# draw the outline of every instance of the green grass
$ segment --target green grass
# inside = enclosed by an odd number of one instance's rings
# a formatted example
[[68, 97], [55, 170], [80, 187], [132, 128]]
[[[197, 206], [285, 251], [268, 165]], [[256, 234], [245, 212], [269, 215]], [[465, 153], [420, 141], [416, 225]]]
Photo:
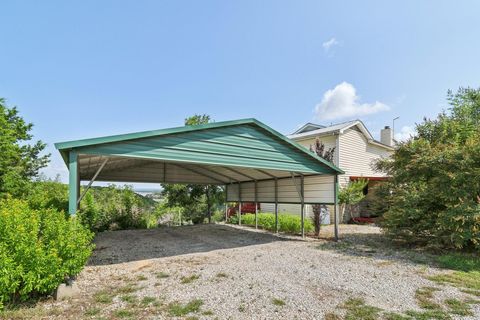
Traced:
[[135, 303], [137, 301], [137, 297], [134, 295], [124, 295], [120, 297], [121, 300], [128, 303]]
[[134, 316], [134, 312], [130, 310], [124, 309], [118, 309], [113, 312], [114, 316], [120, 318], [130, 318]]
[[199, 279], [200, 276], [195, 274], [192, 275], [187, 277], [188, 276], [181, 277], [181, 283], [183, 284], [187, 284], [191, 283], [196, 280]]
[[434, 292], [439, 290], [439, 289], [431, 287], [423, 287], [416, 290], [415, 297], [419, 306], [423, 309], [434, 310], [441, 310], [441, 306], [435, 302], [433, 300], [433, 294]]
[[459, 299], [449, 299], [445, 300], [445, 302], [450, 311], [450, 313], [463, 316], [469, 316], [473, 315], [470, 305], [467, 302], [458, 300]]
[[114, 295], [109, 291], [105, 290], [101, 290], [101, 291], [96, 292], [93, 297], [95, 302], [104, 304], [108, 304], [112, 303]]
[[155, 303], [157, 299], [154, 297], [146, 296], [142, 298], [141, 303], [143, 306], [147, 306], [147, 305]]
[[276, 298], [274, 298], [273, 300], [272, 298], [272, 303], [276, 306], [284, 306], [286, 304], [284, 300]]
[[93, 316], [94, 316], [98, 315], [101, 311], [101, 309], [97, 307], [93, 307], [91, 308], [90, 308], [85, 311], [84, 315], [88, 317]]
[[[299, 215], [284, 213], [278, 215], [278, 223], [279, 231], [289, 233], [301, 233], [301, 218]], [[275, 215], [272, 213], [258, 213], [258, 227], [271, 231], [275, 231]], [[255, 214], [246, 214], [241, 216], [241, 221], [243, 225], [255, 226]], [[305, 219], [304, 224], [305, 232], [310, 232], [314, 230], [313, 222], [309, 219]], [[230, 219], [230, 223], [234, 224], [238, 224], [238, 217], [233, 215]]]
[[120, 294], [129, 294], [138, 291], [140, 288], [132, 284], [128, 284], [128, 285], [118, 288], [117, 291]]
[[381, 309], [372, 306], [366, 305], [364, 300], [359, 298], [351, 298], [342, 304], [341, 307], [346, 310], [345, 320], [375, 320], [379, 319], [380, 315]]
[[407, 311], [406, 314], [407, 315], [416, 320], [450, 320], [451, 316], [449, 314], [442, 310], [429, 310], [425, 311], [420, 311], [422, 312], [416, 311]]
[[140, 275], [136, 277], [136, 280], [139, 281], [144, 281], [148, 279], [147, 277], [143, 275]]
[[210, 310], [205, 310], [207, 311], [202, 312], [202, 315], [206, 316], [210, 316], [214, 315], [214, 312]]
[[191, 301], [186, 304], [182, 304], [177, 302], [171, 303], [168, 306], [168, 313], [172, 316], [174, 316], [179, 317], [188, 315], [189, 313], [193, 313], [198, 312], [203, 304], [203, 301], [199, 299], [196, 299]]
[[157, 278], [160, 279], [168, 278], [169, 276], [170, 275], [164, 272], [157, 272], [156, 275]]
[[225, 273], [221, 272], [219, 273], [217, 273], [216, 276], [218, 278], [226, 278], [229, 276]]
[[437, 259], [438, 263], [441, 267], [454, 270], [467, 272], [474, 271], [480, 271], [480, 257], [477, 255], [471, 255], [465, 254], [456, 253], [452, 254], [441, 255]]

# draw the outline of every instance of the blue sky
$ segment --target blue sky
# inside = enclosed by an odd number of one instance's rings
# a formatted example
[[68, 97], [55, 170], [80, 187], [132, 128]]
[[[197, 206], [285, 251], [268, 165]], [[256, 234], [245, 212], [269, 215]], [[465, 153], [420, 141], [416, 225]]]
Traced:
[[50, 176], [66, 173], [66, 168], [53, 146], [53, 142], [182, 125], [185, 117], [197, 113], [207, 113], [217, 121], [249, 117], [255, 117], [283, 133], [290, 133], [303, 123], [311, 121], [326, 124], [361, 118], [375, 135], [396, 116], [400, 116], [396, 123], [397, 131], [405, 133], [425, 116], [432, 117], [444, 108], [446, 91], [461, 86], [478, 87], [480, 78], [479, 1], [308, 1], [206, 1], [3, 1], [0, 5], [0, 36], [2, 47], [0, 54], [0, 96], [5, 97], [9, 105], [16, 105], [26, 119], [34, 123], [34, 136], [48, 143], [53, 162], [44, 172]]

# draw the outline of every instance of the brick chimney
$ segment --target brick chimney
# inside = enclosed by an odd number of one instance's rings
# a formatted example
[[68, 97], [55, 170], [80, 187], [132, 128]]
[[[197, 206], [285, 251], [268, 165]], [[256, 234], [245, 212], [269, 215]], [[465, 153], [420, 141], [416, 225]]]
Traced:
[[385, 128], [381, 130], [380, 137], [380, 139], [381, 143], [382, 143], [389, 146], [393, 146], [393, 133], [392, 129], [388, 126], [385, 126]]

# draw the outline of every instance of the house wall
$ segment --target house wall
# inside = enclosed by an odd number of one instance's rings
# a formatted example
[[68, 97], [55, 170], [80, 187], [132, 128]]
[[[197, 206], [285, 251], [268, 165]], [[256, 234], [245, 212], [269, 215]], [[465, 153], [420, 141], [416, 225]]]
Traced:
[[339, 138], [339, 167], [346, 172], [344, 175], [339, 176], [339, 182], [341, 186], [345, 186], [349, 181], [351, 176], [380, 177], [385, 177], [386, 175], [380, 172], [376, 172], [372, 167], [374, 161], [383, 157], [388, 157], [392, 152], [379, 146], [369, 143], [363, 134], [355, 129], [351, 128], [346, 130]]

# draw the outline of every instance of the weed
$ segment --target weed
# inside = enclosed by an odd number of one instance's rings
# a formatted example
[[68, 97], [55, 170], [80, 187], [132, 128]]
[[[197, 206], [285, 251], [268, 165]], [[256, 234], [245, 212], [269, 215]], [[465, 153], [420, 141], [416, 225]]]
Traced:
[[137, 301], [137, 297], [134, 295], [124, 295], [120, 297], [122, 301], [129, 303], [135, 303]]
[[157, 272], [156, 275], [157, 278], [160, 279], [168, 278], [169, 276], [170, 275], [164, 272]]
[[207, 311], [202, 312], [202, 315], [206, 316], [210, 316], [214, 315], [214, 312], [210, 310], [205, 310]]
[[325, 313], [324, 320], [342, 320], [342, 317], [334, 313], [327, 313], [326, 315]]
[[286, 304], [284, 300], [276, 298], [274, 298], [273, 300], [272, 298], [272, 303], [276, 306], [284, 306]]
[[140, 276], [137, 276], [136, 280], [139, 281], [144, 281], [149, 279], [147, 277], [143, 275], [138, 275]]
[[203, 301], [199, 299], [194, 299], [196, 300], [192, 300], [186, 304], [182, 304], [177, 302], [171, 303], [168, 306], [168, 311], [171, 316], [175, 316], [179, 317], [181, 316], [185, 316], [190, 313], [198, 312], [203, 304]]
[[85, 316], [89, 317], [90, 316], [95, 316], [99, 314], [101, 310], [102, 309], [95, 307], [94, 307], [87, 309], [85, 312]]
[[419, 306], [424, 309], [433, 310], [441, 310], [441, 306], [433, 301], [432, 302], [433, 296], [433, 292], [438, 291], [438, 289], [437, 288], [429, 287], [423, 287], [416, 290], [415, 297]]
[[114, 295], [109, 291], [105, 290], [101, 290], [101, 291], [96, 292], [93, 297], [95, 302], [104, 304], [108, 304], [112, 303]]
[[463, 316], [468, 316], [473, 315], [470, 306], [467, 302], [461, 301], [457, 299], [448, 299], [444, 301], [446, 302], [445, 303], [448, 307], [450, 311], [450, 313]]
[[181, 277], [181, 283], [184, 284], [188, 284], [198, 279], [199, 279], [199, 275], [193, 274], [193, 275], [186, 277], [187, 276]]
[[146, 306], [155, 302], [156, 302], [156, 298], [154, 297], [146, 296], [144, 297], [143, 297], [141, 301], [142, 305]]
[[132, 311], [125, 309], [114, 310], [114, 316], [118, 317], [119, 318], [129, 318], [133, 316], [134, 315], [133, 311]]
[[243, 313], [244, 312], [246, 311], [246, 307], [242, 304], [240, 306], [239, 304], [238, 311]]
[[129, 284], [125, 286], [117, 289], [117, 292], [120, 294], [129, 294], [138, 291], [140, 288], [134, 285], [130, 284]]
[[344, 303], [341, 307], [347, 310], [345, 317], [345, 320], [375, 320], [379, 318], [380, 309], [372, 306], [366, 305], [364, 300], [359, 298], [351, 298]]
[[229, 276], [225, 273], [221, 272], [219, 273], [217, 273], [216, 276], [218, 278], [226, 278]]

